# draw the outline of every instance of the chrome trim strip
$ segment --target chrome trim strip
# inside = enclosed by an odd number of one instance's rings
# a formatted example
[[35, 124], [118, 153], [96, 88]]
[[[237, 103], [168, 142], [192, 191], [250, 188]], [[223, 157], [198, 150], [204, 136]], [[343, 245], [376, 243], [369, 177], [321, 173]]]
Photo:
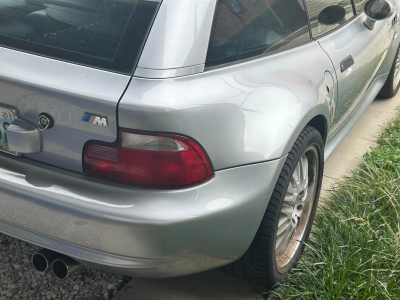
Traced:
[[154, 79], [162, 79], [178, 77], [191, 75], [199, 73], [203, 73], [205, 66], [204, 64], [200, 64], [200, 65], [191, 66], [182, 68], [168, 69], [155, 69], [139, 68], [139, 67], [135, 70], [134, 77]]

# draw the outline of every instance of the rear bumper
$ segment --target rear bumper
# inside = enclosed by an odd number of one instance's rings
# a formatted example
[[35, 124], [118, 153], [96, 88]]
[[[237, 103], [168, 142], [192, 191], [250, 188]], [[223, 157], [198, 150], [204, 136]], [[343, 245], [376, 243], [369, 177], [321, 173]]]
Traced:
[[195, 187], [177, 190], [155, 190], [119, 185], [39, 164], [22, 158], [17, 159], [0, 154], [0, 231], [4, 233], [37, 245], [60, 252], [73, 257], [89, 267], [133, 276], [148, 277], [170, 277], [194, 273], [224, 265], [240, 257], [249, 246], [257, 230], [285, 158], [263, 163], [218, 171], [210, 181]]

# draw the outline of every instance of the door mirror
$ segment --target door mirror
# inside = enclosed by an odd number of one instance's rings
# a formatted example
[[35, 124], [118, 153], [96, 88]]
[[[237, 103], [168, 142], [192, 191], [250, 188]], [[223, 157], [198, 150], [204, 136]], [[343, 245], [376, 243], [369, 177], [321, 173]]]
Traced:
[[389, 18], [393, 13], [393, 8], [391, 4], [387, 1], [385, 0], [371, 0], [367, 1], [364, 7], [364, 11], [367, 17], [365, 21], [364, 22], [365, 25], [368, 29], [373, 30], [376, 21], [383, 20]]

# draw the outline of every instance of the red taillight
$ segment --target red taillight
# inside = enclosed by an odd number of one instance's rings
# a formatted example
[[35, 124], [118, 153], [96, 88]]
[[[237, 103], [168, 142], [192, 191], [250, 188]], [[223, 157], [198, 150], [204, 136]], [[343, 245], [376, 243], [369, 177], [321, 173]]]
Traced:
[[106, 177], [116, 180], [129, 182], [146, 185], [161, 186], [187, 186], [203, 182], [212, 177], [212, 170], [209, 162], [205, 154], [199, 146], [193, 141], [187, 138], [180, 136], [164, 134], [150, 134], [128, 130], [120, 130], [119, 138], [118, 142], [113, 144], [95, 141], [88, 142], [85, 149], [84, 156], [84, 167], [87, 174]]

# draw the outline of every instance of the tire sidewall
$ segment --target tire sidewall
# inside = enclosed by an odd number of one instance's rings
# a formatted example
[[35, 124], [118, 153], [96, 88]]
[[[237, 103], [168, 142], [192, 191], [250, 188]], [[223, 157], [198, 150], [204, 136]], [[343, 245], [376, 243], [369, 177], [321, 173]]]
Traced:
[[394, 75], [395, 71], [396, 61], [399, 54], [400, 48], [400, 43], [397, 49], [396, 54], [391, 68], [387, 79], [379, 94], [379, 96], [385, 97], [386, 98], [390, 98], [396, 95], [400, 87], [400, 80], [397, 84], [397, 86], [393, 86]]
[[[393, 75], [391, 76], [392, 78], [391, 77], [392, 81], [392, 86], [393, 91], [392, 93], [394, 97], [397, 94], [400, 87], [400, 81], [398, 82], [396, 87], [393, 86], [393, 82], [395, 69], [395, 66], [393, 66], [393, 73], [392, 73]], [[400, 50], [399, 48], [398, 52]]]
[[[310, 218], [306, 227], [303, 241], [307, 240], [310, 234], [313, 222], [315, 218], [316, 211], [318, 206], [318, 199], [319, 199], [322, 182], [323, 175], [324, 159], [324, 145], [323, 140], [321, 136], [318, 131], [312, 128], [312, 134], [307, 140], [303, 142], [299, 150], [300, 155], [297, 155], [294, 160], [292, 169], [286, 177], [284, 188], [285, 193], [282, 194], [279, 202], [278, 211], [279, 213], [281, 210], [283, 205], [285, 194], [289, 184], [291, 176], [293, 175], [295, 168], [300, 159], [305, 152], [308, 147], [313, 145], [316, 147], [318, 154], [318, 168], [316, 181], [316, 189], [314, 197], [314, 203], [311, 212]], [[273, 250], [272, 261], [273, 270], [274, 276], [277, 282], [283, 282], [286, 278], [290, 270], [297, 262], [300, 258], [305, 249], [305, 245], [304, 243], [300, 246], [296, 252], [293, 257], [292, 263], [288, 265], [284, 272], [279, 271], [276, 262], [276, 255], [275, 251], [276, 239], [276, 233], [272, 249]], [[275, 233], [278, 229], [279, 217], [281, 216], [277, 215], [278, 220], [275, 224]]]
[[396, 95], [400, 87], [400, 80], [395, 87], [394, 85], [393, 87], [393, 83], [395, 72], [396, 61], [399, 54], [400, 48], [400, 44], [397, 50], [395, 58], [393, 63], [392, 68], [390, 72], [390, 77], [392, 90], [392, 94], [393, 96]]

